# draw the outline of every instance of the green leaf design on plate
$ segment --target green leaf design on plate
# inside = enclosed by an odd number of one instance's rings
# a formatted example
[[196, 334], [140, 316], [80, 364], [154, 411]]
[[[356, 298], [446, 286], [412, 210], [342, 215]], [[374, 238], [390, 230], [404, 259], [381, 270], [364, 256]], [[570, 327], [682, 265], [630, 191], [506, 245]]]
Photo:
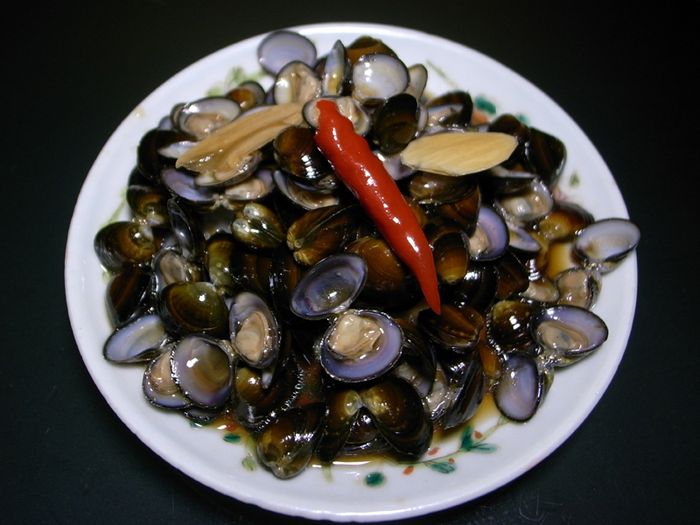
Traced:
[[569, 182], [569, 183], [571, 187], [575, 187], [579, 186], [580, 182], [581, 182], [578, 173], [574, 172], [571, 176]]
[[370, 473], [366, 475], [365, 480], [365, 484], [370, 487], [377, 487], [383, 484], [386, 479], [384, 475], [380, 472], [374, 472]]
[[226, 433], [228, 434], [225, 434], [223, 440], [229, 443], [238, 443], [241, 441], [241, 437], [239, 434], [231, 433]]
[[497, 110], [496, 105], [491, 101], [482, 95], [478, 95], [474, 100], [475, 105], [479, 110], [484, 112], [490, 115], [495, 115]]
[[448, 474], [453, 472], [457, 469], [454, 464], [448, 462], [444, 462], [440, 461], [441, 462], [431, 462], [427, 465], [433, 470], [440, 473], [444, 474]]

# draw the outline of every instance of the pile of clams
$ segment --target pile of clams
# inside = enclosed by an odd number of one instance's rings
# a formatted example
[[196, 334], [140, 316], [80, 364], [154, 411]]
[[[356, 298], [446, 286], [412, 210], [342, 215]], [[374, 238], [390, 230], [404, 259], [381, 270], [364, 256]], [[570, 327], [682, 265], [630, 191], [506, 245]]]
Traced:
[[[518, 423], [530, 420], [543, 400], [557, 368], [574, 364], [601, 346], [608, 336], [606, 325], [592, 310], [605, 275], [638, 245], [639, 229], [626, 219], [596, 219], [583, 208], [554, 196], [567, 156], [561, 140], [506, 113], [489, 122], [463, 90], [432, 96], [424, 91], [428, 72], [422, 64], [407, 65], [383, 42], [366, 35], [346, 45], [339, 41], [321, 58], [310, 41], [297, 33], [280, 31], [270, 34], [258, 48], [260, 64], [274, 79], [269, 90], [250, 80], [221, 95], [174, 105], [171, 112], [141, 138], [126, 195], [132, 218], [107, 225], [94, 236], [95, 252], [111, 277], [107, 290], [107, 307], [115, 329], [104, 345], [104, 357], [113, 363], [143, 365], [143, 393], [151, 404], [204, 424], [225, 415], [249, 431], [261, 463], [280, 479], [296, 476], [313, 460], [328, 465], [341, 456], [380, 453], [397, 460], [417, 460], [425, 453], [436, 430], [458, 427], [473, 417], [485, 395], [492, 395], [503, 416]], [[426, 307], [414, 276], [395, 255], [313, 142], [317, 99], [332, 99], [365, 138], [396, 182], [417, 217], [433, 251], [441, 298], [440, 315]], [[511, 158], [488, 170], [465, 176], [450, 176], [416, 169], [402, 162], [401, 152], [415, 138], [427, 135], [488, 131], [502, 132], [518, 139]], [[286, 113], [256, 138], [256, 146], [234, 161], [212, 158], [183, 161], [204, 139], [273, 105]]]

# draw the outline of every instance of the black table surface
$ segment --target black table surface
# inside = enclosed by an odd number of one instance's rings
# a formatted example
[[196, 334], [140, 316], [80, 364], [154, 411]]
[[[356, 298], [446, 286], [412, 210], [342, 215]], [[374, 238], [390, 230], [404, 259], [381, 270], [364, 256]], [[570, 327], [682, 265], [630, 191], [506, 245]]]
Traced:
[[[461, 506], [408, 521], [435, 524], [476, 523], [678, 523], [692, 521], [699, 468], [697, 447], [698, 395], [697, 276], [697, 220], [696, 149], [691, 144], [697, 112], [697, 48], [685, 26], [691, 15], [666, 6], [617, 8], [552, 2], [319, 2], [154, 1], [22, 4], [3, 23], [3, 111], [11, 116], [3, 130], [3, 262], [0, 367], [0, 400], [7, 411], [0, 429], [0, 491], [2, 523], [254, 523], [281, 520], [280, 516], [223, 496], [181, 474], [140, 442], [107, 406], [84, 366], [74, 340], [66, 310], [63, 280], [65, 242], [73, 207], [90, 166], [113, 130], [148, 93], [181, 69], [209, 53], [250, 36], [293, 25], [335, 21], [361, 21], [399, 25], [441, 35], [485, 53], [523, 75], [557, 101], [579, 124], [606, 160], [644, 237], [638, 249], [639, 293], [634, 325], [626, 352], [614, 379], [594, 411], [567, 441], [532, 470], [491, 493]], [[303, 522], [298, 518], [284, 518], [287, 523]]]

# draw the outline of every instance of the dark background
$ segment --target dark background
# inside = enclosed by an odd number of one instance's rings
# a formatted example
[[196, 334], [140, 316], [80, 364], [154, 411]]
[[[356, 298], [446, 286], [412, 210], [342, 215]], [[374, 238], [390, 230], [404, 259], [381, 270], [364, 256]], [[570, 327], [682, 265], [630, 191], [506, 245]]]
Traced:
[[257, 523], [281, 517], [225, 498], [179, 473], [143, 445], [111, 411], [88, 375], [73, 339], [66, 310], [63, 283], [63, 256], [71, 212], [86, 174], [111, 132], [148, 93], [191, 62], [241, 39], [281, 27], [315, 22], [362, 21], [400, 25], [440, 35], [481, 51], [525, 76], [559, 103], [579, 124], [606, 160], [644, 237], [639, 248], [639, 296], [634, 327], [621, 367], [600, 403], [572, 437], [531, 472], [476, 501], [410, 522], [425, 524], [540, 523], [688, 523], [695, 507], [698, 464], [697, 249], [697, 146], [697, 47], [688, 25], [690, 14], [659, 5], [653, 9], [600, 7], [559, 2], [320, 2], [298, 2], [177, 1], [65, 3], [42, 7], [23, 1], [2, 25], [3, 104], [2, 161], [3, 197], [0, 378], [0, 399], [5, 411], [0, 430], [0, 488], [3, 523]]

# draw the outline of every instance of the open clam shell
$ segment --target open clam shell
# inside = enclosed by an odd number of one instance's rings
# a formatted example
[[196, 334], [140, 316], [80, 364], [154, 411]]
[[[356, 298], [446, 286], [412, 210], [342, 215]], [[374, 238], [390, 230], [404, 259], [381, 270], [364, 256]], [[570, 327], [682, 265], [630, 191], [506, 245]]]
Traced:
[[378, 377], [391, 368], [399, 359], [403, 342], [402, 330], [393, 319], [383, 312], [372, 310], [347, 310], [339, 315], [324, 335], [321, 344], [321, 364], [328, 374], [336, 380], [352, 383], [366, 381]]

